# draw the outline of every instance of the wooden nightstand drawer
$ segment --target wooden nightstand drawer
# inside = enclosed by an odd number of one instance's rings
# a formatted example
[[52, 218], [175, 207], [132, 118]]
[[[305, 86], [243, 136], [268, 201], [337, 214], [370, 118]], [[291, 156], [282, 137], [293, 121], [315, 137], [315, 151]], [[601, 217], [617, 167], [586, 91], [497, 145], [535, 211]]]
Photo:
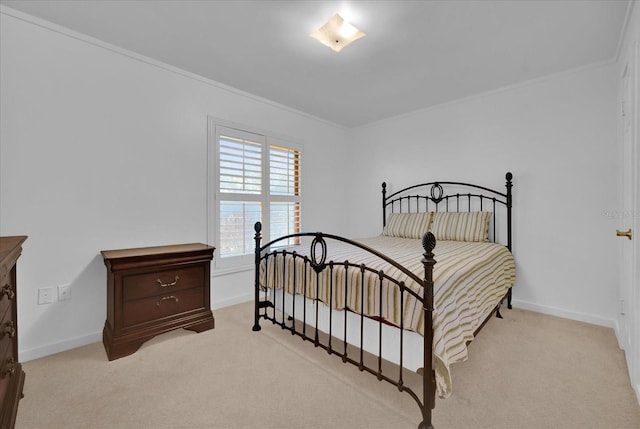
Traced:
[[204, 308], [204, 296], [202, 288], [196, 288], [182, 291], [176, 291], [165, 295], [161, 295], [125, 302], [123, 312], [123, 327], [127, 327], [138, 324], [151, 321], [155, 321], [165, 317], [177, 315], [194, 309]]
[[200, 288], [204, 287], [205, 277], [205, 267], [200, 265], [178, 269], [172, 269], [145, 274], [133, 275], [128, 275], [123, 278], [123, 299], [126, 301], [159, 295], [172, 293], [176, 291], [199, 287]]

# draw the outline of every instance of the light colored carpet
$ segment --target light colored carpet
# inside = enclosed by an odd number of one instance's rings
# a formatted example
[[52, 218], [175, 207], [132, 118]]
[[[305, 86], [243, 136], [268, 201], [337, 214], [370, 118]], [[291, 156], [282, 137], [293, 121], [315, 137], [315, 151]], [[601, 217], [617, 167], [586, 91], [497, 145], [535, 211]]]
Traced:
[[[416, 428], [420, 419], [419, 408], [408, 395], [366, 373], [280, 329], [264, 322], [262, 332], [252, 332], [252, 303], [247, 303], [214, 311], [216, 329], [197, 334], [183, 329], [156, 337], [130, 356], [109, 363], [101, 342], [25, 363], [26, 380], [15, 429], [108, 429], [313, 428]], [[640, 407], [630, 385], [624, 358], [611, 329], [515, 309], [503, 311], [505, 319], [491, 319], [471, 345], [469, 360], [453, 366], [453, 396], [445, 400], [438, 400], [434, 412], [435, 429], [477, 428], [609, 428], [640, 429]], [[409, 376], [406, 383], [415, 385], [419, 377]]]

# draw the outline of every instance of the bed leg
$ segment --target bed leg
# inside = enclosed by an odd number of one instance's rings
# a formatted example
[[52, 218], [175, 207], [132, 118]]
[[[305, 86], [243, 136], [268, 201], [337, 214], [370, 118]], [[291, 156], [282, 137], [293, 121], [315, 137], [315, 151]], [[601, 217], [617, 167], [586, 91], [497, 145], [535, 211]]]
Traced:
[[256, 222], [254, 225], [255, 234], [254, 238], [255, 242], [254, 259], [255, 266], [254, 271], [254, 325], [252, 328], [253, 331], [260, 331], [261, 329], [259, 323], [261, 303], [259, 299], [260, 284], [259, 279], [259, 271], [261, 256], [261, 232], [262, 226], [261, 222]]
[[418, 429], [434, 429], [433, 425], [429, 424], [427, 425], [423, 422], [422, 421], [418, 427]]
[[259, 310], [259, 304], [257, 301], [255, 304], [254, 320], [254, 324], [252, 328], [252, 331], [259, 331], [261, 330], [261, 326], [259, 324], [259, 317], [260, 319]]
[[500, 308], [499, 307], [496, 311], [496, 317], [500, 319], [503, 319], [503, 317], [500, 312]]
[[507, 304], [508, 309], [512, 309], [512, 288], [510, 288], [508, 292], [507, 299]]
[[261, 326], [259, 325], [260, 313], [260, 309], [263, 305], [262, 304], [259, 300], [258, 292], [258, 288], [256, 287], [254, 307], [254, 324], [252, 328], [252, 331], [259, 331], [261, 330]]

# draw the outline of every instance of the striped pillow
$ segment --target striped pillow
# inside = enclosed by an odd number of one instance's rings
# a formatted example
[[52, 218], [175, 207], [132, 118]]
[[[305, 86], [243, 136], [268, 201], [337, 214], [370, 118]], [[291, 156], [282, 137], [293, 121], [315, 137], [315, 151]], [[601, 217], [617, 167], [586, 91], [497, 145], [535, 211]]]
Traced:
[[429, 229], [432, 217], [432, 212], [426, 212], [422, 213], [391, 213], [386, 225], [383, 230], [383, 235], [396, 237], [409, 238], [416, 238], [420, 239]]
[[471, 241], [472, 242], [489, 241], [488, 232], [490, 218], [493, 212], [435, 212], [433, 216], [433, 222], [431, 227], [431, 231], [435, 236], [437, 240]]

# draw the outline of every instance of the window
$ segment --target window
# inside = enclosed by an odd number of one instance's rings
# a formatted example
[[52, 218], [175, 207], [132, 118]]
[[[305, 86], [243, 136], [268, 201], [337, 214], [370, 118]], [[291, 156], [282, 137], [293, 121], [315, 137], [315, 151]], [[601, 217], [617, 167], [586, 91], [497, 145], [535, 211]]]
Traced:
[[[216, 268], [221, 270], [250, 266], [253, 262], [255, 222], [261, 221], [263, 225], [263, 243], [280, 236], [300, 232], [301, 213], [300, 171], [301, 148], [297, 145], [267, 135], [214, 123], [210, 121], [210, 153], [214, 158], [213, 166], [210, 170], [211, 195], [213, 199], [209, 205], [212, 209], [210, 241], [217, 247], [215, 262]], [[286, 244], [296, 244], [297, 240], [291, 239]]]

